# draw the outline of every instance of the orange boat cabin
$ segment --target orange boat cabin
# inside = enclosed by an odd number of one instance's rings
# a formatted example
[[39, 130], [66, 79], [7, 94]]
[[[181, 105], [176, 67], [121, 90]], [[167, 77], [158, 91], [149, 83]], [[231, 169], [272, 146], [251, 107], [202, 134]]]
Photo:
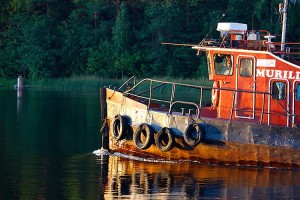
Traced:
[[231, 23], [219, 23], [218, 26], [222, 39], [220, 46], [209, 46], [193, 47], [198, 50], [206, 52], [208, 64], [209, 79], [214, 81], [214, 88], [212, 92], [212, 106], [216, 111], [219, 118], [253, 122], [262, 124], [284, 126], [291, 127], [300, 125], [300, 68], [296, 61], [291, 59], [287, 56], [283, 57], [279, 52], [281, 47], [272, 42], [273, 37], [266, 31], [247, 31], [247, 24]]

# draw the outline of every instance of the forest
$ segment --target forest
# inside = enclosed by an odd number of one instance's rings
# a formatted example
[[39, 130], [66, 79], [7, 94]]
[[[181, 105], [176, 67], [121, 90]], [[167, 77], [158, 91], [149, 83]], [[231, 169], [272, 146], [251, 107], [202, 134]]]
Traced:
[[[31, 79], [72, 77], [77, 76], [90, 76], [116, 78], [121, 78], [130, 76], [145, 77], [161, 77], [166, 76], [184, 78], [194, 78], [207, 76], [206, 58], [196, 56], [196, 52], [189, 47], [164, 45], [160, 43], [165, 42], [191, 44], [197, 44], [204, 38], [219, 38], [218, 33], [215, 29], [218, 22], [235, 22], [248, 24], [248, 29], [259, 30], [268, 30], [273, 34], [281, 35], [281, 17], [278, 11], [278, 6], [283, 0], [160, 0], [153, 1], [139, 0], [0, 0], [0, 77], [16, 77], [20, 75]], [[300, 2], [291, 2], [289, 6], [287, 41], [299, 41], [300, 35], [299, 19], [300, 15]]]

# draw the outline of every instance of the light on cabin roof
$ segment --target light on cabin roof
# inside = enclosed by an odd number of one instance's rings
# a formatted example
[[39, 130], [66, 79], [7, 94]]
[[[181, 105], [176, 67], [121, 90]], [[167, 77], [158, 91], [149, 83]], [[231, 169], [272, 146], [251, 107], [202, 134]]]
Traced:
[[221, 22], [223, 23], [218, 23], [217, 30], [220, 31], [246, 31], [247, 29], [247, 24], [239, 23], [235, 23], [229, 22], [231, 23], [225, 22]]

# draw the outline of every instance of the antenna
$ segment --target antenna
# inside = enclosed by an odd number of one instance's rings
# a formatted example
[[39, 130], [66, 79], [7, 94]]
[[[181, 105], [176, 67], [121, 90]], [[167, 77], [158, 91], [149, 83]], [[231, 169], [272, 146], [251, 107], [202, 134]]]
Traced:
[[226, 15], [227, 10], [226, 9], [225, 13], [223, 13], [219, 20], [217, 22], [213, 27], [206, 35], [199, 43], [199, 45], [202, 45], [204, 41], [205, 41], [208, 36], [214, 29], [218, 24]]

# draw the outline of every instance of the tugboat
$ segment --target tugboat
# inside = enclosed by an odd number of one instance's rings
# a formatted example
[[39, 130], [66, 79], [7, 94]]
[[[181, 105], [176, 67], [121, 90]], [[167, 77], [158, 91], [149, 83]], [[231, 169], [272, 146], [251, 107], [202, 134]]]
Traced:
[[[212, 164], [259, 167], [271, 167], [289, 169], [300, 169], [300, 62], [293, 58], [292, 55], [298, 53], [286, 45], [295, 45], [285, 41], [287, 8], [289, 1], [285, 0], [280, 6], [280, 10], [284, 18], [281, 42], [273, 42], [275, 36], [264, 30], [248, 30], [247, 24], [218, 22], [217, 29], [220, 33], [221, 39], [217, 40], [203, 40], [197, 45], [184, 45], [190, 46], [197, 51], [197, 55], [206, 55], [208, 67], [209, 79], [214, 82], [212, 87], [201, 86], [155, 80], [147, 78], [137, 82], [133, 76], [118, 89], [100, 88], [102, 118], [104, 121], [102, 129], [102, 147], [112, 152], [117, 152], [152, 160], [175, 161], [206, 162]], [[179, 91], [194, 91], [182, 95]]]

